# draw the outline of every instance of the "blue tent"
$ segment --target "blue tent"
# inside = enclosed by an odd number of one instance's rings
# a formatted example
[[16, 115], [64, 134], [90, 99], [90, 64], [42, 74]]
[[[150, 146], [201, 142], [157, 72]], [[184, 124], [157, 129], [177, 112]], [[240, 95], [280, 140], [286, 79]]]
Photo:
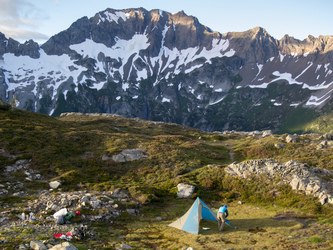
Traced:
[[198, 197], [191, 207], [183, 216], [172, 223], [167, 226], [169, 226], [177, 228], [190, 233], [198, 235], [199, 231], [199, 224], [201, 219], [211, 220], [213, 221], [217, 221], [217, 214], [213, 211]]

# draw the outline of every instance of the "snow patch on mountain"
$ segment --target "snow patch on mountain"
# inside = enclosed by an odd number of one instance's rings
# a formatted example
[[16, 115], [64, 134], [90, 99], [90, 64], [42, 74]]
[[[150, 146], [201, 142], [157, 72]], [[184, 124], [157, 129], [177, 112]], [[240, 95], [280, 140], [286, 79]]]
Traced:
[[[139, 58], [139, 54], [140, 50], [148, 49], [149, 44], [147, 36], [143, 34], [136, 34], [129, 40], [127, 40], [116, 38], [116, 44], [110, 48], [101, 43], [97, 43], [90, 39], [86, 39], [83, 43], [79, 44], [71, 45], [70, 48], [78, 53], [84, 57], [87, 57], [95, 59], [97, 63], [97, 67], [100, 69], [103, 69], [105, 65], [104, 66], [103, 62], [98, 60], [98, 56], [101, 52], [107, 57], [114, 58], [121, 62], [122, 66], [118, 70], [121, 75], [124, 75], [124, 67], [128, 61], [130, 57], [134, 56], [133, 61]], [[146, 77], [148, 73], [144, 72], [139, 76]], [[112, 75], [114, 73], [108, 72]]]
[[98, 23], [107, 21], [112, 22], [116, 22], [118, 25], [118, 22], [120, 18], [124, 20], [122, 21], [126, 21], [130, 16], [129, 13], [126, 13], [122, 11], [117, 11], [114, 13], [108, 12], [110, 11], [105, 11], [103, 14], [106, 16], [104, 17], [100, 15], [102, 14], [99, 14], [100, 20]]
[[313, 64], [313, 62], [309, 62], [308, 64], [310, 65], [308, 66], [297, 76], [296, 77], [295, 79], [299, 78], [299, 77], [305, 73]]
[[333, 82], [326, 84], [326, 81], [323, 82], [323, 83], [312, 86], [308, 84], [303, 82], [297, 81], [295, 80], [298, 78], [306, 72], [313, 64], [311, 61], [308, 66], [295, 78], [293, 78], [291, 73], [286, 73], [288, 72], [282, 73], [281, 73], [278, 71], [273, 72], [273, 75], [277, 77], [277, 78], [269, 82], [265, 82], [261, 84], [257, 85], [247, 85], [251, 88], [267, 88], [270, 83], [275, 82], [279, 80], [284, 80], [288, 82], [289, 84], [293, 84], [302, 85], [302, 89], [317, 90], [326, 89], [332, 86]]
[[[209, 51], [205, 46], [202, 50], [200, 47], [189, 48], [181, 50], [174, 48], [170, 49], [164, 46], [165, 36], [167, 32], [170, 27], [165, 26], [165, 27], [162, 33], [163, 37], [162, 39], [160, 52], [157, 57], [151, 58], [152, 68], [154, 68], [158, 62], [159, 66], [158, 74], [166, 73], [165, 79], [169, 79], [170, 75], [167, 71], [173, 69], [173, 74], [177, 75], [182, 72], [187, 74], [198, 68], [202, 67], [204, 63], [209, 63], [211, 63], [211, 58], [222, 57], [232, 57], [235, 53], [234, 49], [227, 50], [229, 47], [229, 41], [224, 39], [212, 39], [212, 47]], [[189, 66], [188, 65], [193, 63], [200, 58], [204, 58], [207, 60], [203, 63]], [[164, 59], [167, 62], [162, 63]], [[157, 81], [155, 85], [159, 82]]]
[[32, 92], [37, 95], [38, 82], [47, 79], [49, 80], [48, 88], [53, 88], [53, 98], [57, 93], [58, 87], [65, 81], [71, 77], [76, 81], [81, 72], [85, 69], [80, 66], [76, 65], [73, 68], [73, 62], [68, 55], [65, 54], [60, 56], [46, 54], [43, 49], [39, 49], [40, 56], [37, 60], [28, 56], [16, 56], [10, 52], [3, 55], [3, 59], [0, 67], [4, 70], [5, 79], [8, 86], [7, 92], [22, 88], [28, 87], [32, 88]]
[[321, 97], [319, 97], [312, 95], [309, 99], [306, 104], [306, 106], [319, 106], [324, 103], [330, 98], [333, 91], [333, 89], [332, 89], [326, 93], [326, 94]]
[[299, 82], [297, 81], [293, 78], [291, 73], [286, 73], [288, 72], [282, 73], [278, 72], [280, 71], [275, 71], [274, 70], [273, 75], [277, 77], [277, 78], [269, 82], [267, 82], [257, 85], [247, 85], [251, 88], [267, 88], [270, 83], [275, 82], [279, 80], [284, 80], [288, 81], [289, 84], [293, 84], [302, 85], [303, 83], [304, 82]]

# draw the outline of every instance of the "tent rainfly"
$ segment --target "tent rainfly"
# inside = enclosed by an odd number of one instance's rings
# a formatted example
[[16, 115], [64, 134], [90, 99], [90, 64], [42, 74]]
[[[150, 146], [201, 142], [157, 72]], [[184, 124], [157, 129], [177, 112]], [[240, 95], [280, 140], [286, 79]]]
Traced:
[[168, 226], [176, 228], [193, 234], [198, 235], [199, 231], [199, 224], [201, 219], [211, 220], [213, 221], [217, 221], [217, 214], [213, 211], [198, 197], [189, 210], [181, 217], [175, 221], [168, 225]]

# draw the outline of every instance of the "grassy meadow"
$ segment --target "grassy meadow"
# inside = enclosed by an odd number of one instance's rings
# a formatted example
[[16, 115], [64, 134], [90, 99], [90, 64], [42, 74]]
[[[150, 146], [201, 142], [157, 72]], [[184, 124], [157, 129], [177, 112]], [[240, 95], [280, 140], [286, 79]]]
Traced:
[[[87, 226], [94, 230], [95, 240], [71, 242], [80, 249], [115, 249], [122, 244], [130, 245], [134, 249], [186, 249], [190, 246], [194, 249], [333, 249], [333, 215], [332, 204], [319, 205], [318, 199], [295, 192], [287, 185], [277, 185], [279, 180], [269, 180], [264, 176], [253, 176], [246, 180], [230, 177], [225, 174], [224, 167], [235, 161], [263, 158], [273, 158], [282, 162], [295, 160], [306, 163], [308, 167], [319, 167], [333, 170], [332, 148], [317, 149], [318, 137], [311, 135], [305, 135], [299, 138], [296, 143], [287, 144], [282, 148], [276, 148], [273, 144], [284, 143], [286, 134], [269, 136], [265, 138], [251, 137], [239, 134], [210, 133], [177, 124], [170, 124], [116, 116], [112, 117], [79, 115], [63, 116], [56, 118], [40, 114], [15, 109], [0, 110], [0, 183], [22, 182], [24, 186], [23, 191], [30, 195], [24, 199], [36, 199], [40, 190], [48, 189], [48, 182], [52, 180], [61, 180], [63, 191], [87, 190], [104, 191], [119, 189], [125, 190], [140, 203], [140, 214], [134, 217], [125, 212], [111, 222], [95, 221]], [[223, 232], [217, 231], [217, 222], [201, 221], [199, 235], [194, 235], [166, 226], [181, 216], [189, 209], [196, 197], [200, 197], [207, 205], [216, 210], [222, 205], [229, 204], [230, 221], [237, 229], [226, 226]], [[3, 174], [5, 167], [21, 159], [30, 159], [30, 167], [42, 175], [42, 180], [34, 181], [27, 181], [24, 174], [17, 172], [9, 178]], [[52, 238], [51, 232], [23, 231], [18, 228], [16, 233], [17, 237], [2, 245], [10, 249], [37, 238], [46, 239]], [[110, 160], [102, 160], [103, 156], [110, 157], [119, 153], [124, 149], [143, 148], [149, 157], [129, 162], [114, 162]], [[183, 200], [177, 198], [177, 184], [183, 182], [197, 186], [192, 198]], [[18, 206], [22, 200], [10, 195], [0, 196], [0, 212], [5, 212], [9, 207]], [[0, 231], [0, 240], [7, 240], [10, 232]], [[203, 227], [211, 228], [203, 231]]]

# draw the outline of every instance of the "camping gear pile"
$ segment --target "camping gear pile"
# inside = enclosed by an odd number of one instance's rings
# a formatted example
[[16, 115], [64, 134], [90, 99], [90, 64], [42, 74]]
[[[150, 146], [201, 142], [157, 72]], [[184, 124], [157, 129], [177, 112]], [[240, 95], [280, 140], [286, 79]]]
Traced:
[[69, 241], [73, 239], [77, 240], [81, 240], [83, 239], [85, 235], [84, 228], [80, 227], [74, 227], [71, 231], [66, 233], [66, 234], [61, 233], [55, 234], [53, 234], [53, 237], [62, 239], [67, 240]]
[[[62, 225], [67, 223], [71, 225], [70, 220], [74, 215], [74, 213], [72, 212], [68, 212], [66, 208], [64, 208], [56, 212], [53, 216], [57, 224]], [[77, 211], [77, 212], [81, 213], [78, 211]]]
[[[82, 240], [84, 238], [85, 234], [85, 228], [83, 227], [74, 227], [73, 229], [65, 234], [62, 233], [54, 234], [53, 237], [63, 239], [68, 241], [72, 239], [78, 240]], [[81, 215], [80, 211], [72, 212], [67, 211], [66, 207], [56, 212], [53, 216], [57, 224], [61, 225], [66, 224], [71, 224], [70, 220], [73, 216], [77, 215]]]

